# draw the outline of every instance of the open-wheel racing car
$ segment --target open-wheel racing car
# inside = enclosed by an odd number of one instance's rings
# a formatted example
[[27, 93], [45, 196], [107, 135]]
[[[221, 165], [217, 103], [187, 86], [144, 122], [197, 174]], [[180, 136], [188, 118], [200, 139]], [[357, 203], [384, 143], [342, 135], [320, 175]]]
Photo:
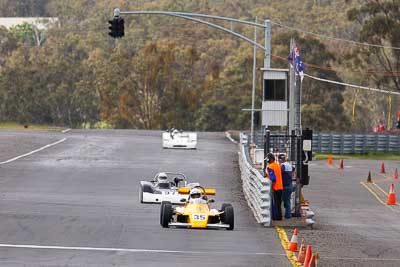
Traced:
[[[184, 174], [180, 173], [166, 172], [157, 173], [152, 181], [140, 181], [139, 198], [141, 203], [160, 203], [163, 201], [168, 201], [174, 204], [184, 204], [180, 201], [184, 198], [187, 199], [189, 195], [179, 193], [178, 188], [183, 187], [192, 188], [199, 185], [199, 183], [188, 183]], [[171, 176], [174, 179], [170, 179]]]
[[160, 223], [162, 227], [167, 228], [171, 226], [190, 228], [224, 228], [228, 230], [234, 230], [234, 210], [231, 204], [224, 203], [219, 210], [217, 209], [211, 208], [211, 204], [215, 201], [212, 199], [208, 199], [208, 196], [215, 195], [216, 191], [215, 189], [205, 188], [201, 186], [197, 186], [193, 188], [179, 188], [178, 191], [182, 194], [189, 194], [189, 198], [180, 200], [184, 202], [184, 206], [173, 206], [171, 202], [161, 202], [160, 219]]
[[163, 148], [175, 148], [192, 149], [196, 149], [197, 141], [197, 133], [193, 132], [183, 132], [183, 131], [172, 128], [172, 129], [168, 130], [162, 134], [162, 144]]

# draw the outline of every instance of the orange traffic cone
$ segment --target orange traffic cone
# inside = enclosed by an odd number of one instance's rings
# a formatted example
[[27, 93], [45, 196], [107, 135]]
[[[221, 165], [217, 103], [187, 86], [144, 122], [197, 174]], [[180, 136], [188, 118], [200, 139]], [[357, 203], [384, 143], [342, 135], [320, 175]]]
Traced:
[[394, 174], [394, 179], [396, 179], [396, 181], [399, 177], [398, 173], [398, 169], [396, 167]]
[[303, 238], [301, 244], [299, 251], [298, 257], [297, 258], [297, 262], [304, 263], [305, 258], [306, 250], [305, 240]]
[[381, 168], [381, 173], [385, 173], [385, 167], [383, 162], [382, 161]]
[[332, 165], [333, 163], [332, 156], [330, 153], [328, 156], [328, 165]]
[[311, 245], [307, 245], [305, 258], [304, 263], [304, 267], [305, 267], [309, 266], [310, 260], [311, 262], [312, 254], [312, 250]]
[[295, 228], [290, 243], [289, 241], [288, 249], [289, 251], [296, 252], [298, 251], [297, 245], [298, 243], [298, 232], [297, 228]]
[[394, 191], [394, 185], [392, 182], [390, 186], [390, 190], [389, 192], [387, 204], [390, 205], [396, 205], [396, 197]]
[[319, 255], [320, 254], [316, 253], [314, 254], [313, 254], [309, 263], [308, 266], [304, 265], [304, 267], [317, 267], [318, 259], [319, 259]]
[[367, 183], [372, 183], [371, 172], [369, 171], [367, 179]]
[[344, 169], [344, 164], [343, 159], [341, 159], [339, 165], [339, 169]]

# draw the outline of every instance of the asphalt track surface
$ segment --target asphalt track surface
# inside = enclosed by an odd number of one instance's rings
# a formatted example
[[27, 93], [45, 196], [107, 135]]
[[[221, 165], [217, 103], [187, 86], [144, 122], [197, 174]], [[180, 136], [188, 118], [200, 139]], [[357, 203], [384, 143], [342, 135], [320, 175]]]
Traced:
[[[112, 130], [84, 131], [73, 130], [65, 134], [60, 133], [0, 131], [0, 162], [4, 161], [65, 138], [63, 142], [28, 156], [0, 165], [0, 266], [291, 266], [285, 255], [276, 232], [273, 228], [267, 229], [257, 224], [242, 196], [237, 159], [237, 147], [225, 138], [223, 133], [200, 133], [197, 150], [166, 150], [161, 148], [161, 132]], [[190, 181], [217, 188], [216, 207], [225, 202], [233, 203], [235, 211], [235, 231], [215, 230], [164, 229], [159, 224], [159, 205], [139, 203], [139, 181], [151, 179], [157, 171], [184, 172]]]

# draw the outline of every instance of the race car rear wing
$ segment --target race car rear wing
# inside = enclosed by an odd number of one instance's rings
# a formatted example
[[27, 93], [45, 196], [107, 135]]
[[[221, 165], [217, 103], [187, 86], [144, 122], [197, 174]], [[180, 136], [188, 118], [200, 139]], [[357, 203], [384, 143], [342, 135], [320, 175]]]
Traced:
[[[192, 188], [185, 187], [182, 187], [178, 188], [178, 193], [181, 194], [189, 194], [191, 189]], [[207, 195], [216, 195], [216, 189], [212, 188], [206, 188], [203, 190], [205, 190], [204, 194]]]

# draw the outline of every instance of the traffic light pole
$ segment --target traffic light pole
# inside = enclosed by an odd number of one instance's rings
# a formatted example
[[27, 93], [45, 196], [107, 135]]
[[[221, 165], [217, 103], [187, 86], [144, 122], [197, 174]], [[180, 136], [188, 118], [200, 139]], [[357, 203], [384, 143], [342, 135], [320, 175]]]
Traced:
[[[257, 48], [255, 45], [253, 48], [253, 71], [252, 90], [252, 101], [251, 120], [251, 133], [250, 144], [254, 144], [254, 118], [255, 100], [256, 80], [256, 62]], [[254, 27], [254, 42], [257, 42], [257, 27]], [[255, 22], [257, 25], [257, 18], [256, 16]]]
[[121, 11], [120, 13], [121, 15], [125, 14], [130, 15], [164, 15], [176, 17], [192, 21], [199, 23], [204, 24], [211, 27], [231, 34], [263, 50], [266, 48], [243, 35], [240, 34], [222, 26], [203, 20], [194, 17], [203, 17], [223, 20], [227, 21], [231, 21], [239, 23], [242, 23], [259, 27], [265, 27], [261, 24], [256, 24], [253, 22], [244, 21], [225, 17], [214, 16], [201, 14], [192, 13], [178, 12], [156, 11]]

